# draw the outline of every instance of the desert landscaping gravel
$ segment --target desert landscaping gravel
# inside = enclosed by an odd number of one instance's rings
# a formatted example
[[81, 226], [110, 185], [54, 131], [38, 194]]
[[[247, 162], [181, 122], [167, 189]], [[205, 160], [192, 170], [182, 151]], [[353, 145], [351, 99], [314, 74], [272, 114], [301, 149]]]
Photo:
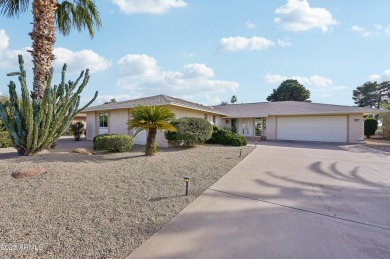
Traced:
[[[77, 142], [67, 138], [59, 140], [55, 150], [47, 151], [33, 157], [19, 157], [13, 148], [0, 149], [0, 258], [124, 258], [152, 235], [252, 151], [255, 147], [233, 147], [214, 145], [203, 145], [192, 148], [174, 148], [162, 149], [153, 157], [143, 157], [144, 146], [135, 146], [130, 152], [115, 154], [104, 154], [86, 155], [70, 153], [73, 148], [79, 147], [92, 148], [90, 140]], [[11, 173], [19, 169], [29, 168], [40, 165], [48, 170], [46, 174], [24, 179], [13, 179]], [[189, 196], [184, 196], [185, 184], [183, 178], [186, 174], [192, 177]], [[242, 148], [242, 158], [238, 157]]]

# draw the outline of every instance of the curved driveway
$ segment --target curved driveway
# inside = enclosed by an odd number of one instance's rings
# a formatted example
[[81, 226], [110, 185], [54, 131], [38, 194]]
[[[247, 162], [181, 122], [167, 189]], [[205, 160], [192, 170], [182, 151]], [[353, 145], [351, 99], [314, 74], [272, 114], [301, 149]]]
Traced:
[[285, 258], [390, 258], [390, 153], [369, 148], [362, 145], [351, 145], [341, 146], [326, 144], [292, 143], [284, 142], [266, 142], [258, 146], [253, 152], [147, 241], [131, 254], [129, 258]]

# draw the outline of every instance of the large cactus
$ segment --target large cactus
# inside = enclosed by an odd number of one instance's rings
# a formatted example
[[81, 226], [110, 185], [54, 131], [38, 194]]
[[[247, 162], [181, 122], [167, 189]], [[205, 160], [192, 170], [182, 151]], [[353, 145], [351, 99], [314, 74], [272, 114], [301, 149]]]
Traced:
[[[21, 98], [17, 95], [16, 88], [16, 84], [12, 81], [8, 84], [9, 90], [10, 100], [4, 104], [0, 104], [0, 115], [7, 130], [11, 136], [13, 144], [20, 155], [27, 156], [31, 156], [40, 151], [48, 147], [53, 143], [68, 129], [69, 125], [76, 115], [78, 113], [87, 107], [96, 99], [98, 92], [96, 92], [94, 98], [79, 110], [80, 98], [80, 94], [88, 82], [90, 77], [88, 69], [82, 72], [75, 82], [71, 81], [65, 82], [66, 63], [63, 68], [61, 83], [51, 88], [52, 70], [42, 99], [31, 99], [27, 86], [23, 58], [19, 54], [19, 65], [20, 71], [8, 74], [8, 76], [17, 76], [21, 85]], [[81, 84], [77, 86], [81, 80]]]

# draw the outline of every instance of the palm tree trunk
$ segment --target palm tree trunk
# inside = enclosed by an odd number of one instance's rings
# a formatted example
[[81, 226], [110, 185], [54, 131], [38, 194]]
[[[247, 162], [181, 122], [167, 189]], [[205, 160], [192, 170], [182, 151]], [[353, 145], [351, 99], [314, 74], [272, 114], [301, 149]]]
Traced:
[[33, 90], [30, 95], [34, 99], [41, 99], [45, 90], [50, 73], [51, 68], [51, 64], [54, 59], [53, 48], [55, 41], [55, 33], [56, 29], [55, 24], [55, 14], [57, 7], [57, 0], [34, 0], [32, 9], [33, 15], [33, 30], [29, 35], [31, 36], [33, 43], [31, 52], [34, 67]]
[[157, 132], [157, 129], [153, 128], [150, 128], [148, 131], [146, 147], [145, 154], [145, 156], [153, 156], [155, 151], [155, 144]]

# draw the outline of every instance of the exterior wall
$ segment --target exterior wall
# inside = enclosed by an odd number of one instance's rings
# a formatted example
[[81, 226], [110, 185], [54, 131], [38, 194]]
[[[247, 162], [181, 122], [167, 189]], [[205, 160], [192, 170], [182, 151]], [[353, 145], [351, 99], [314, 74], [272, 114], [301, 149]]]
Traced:
[[364, 119], [363, 114], [349, 114], [348, 119], [348, 142], [351, 143], [356, 143], [358, 142], [357, 139], [361, 139], [362, 137], [364, 140]]
[[276, 140], [277, 138], [277, 129], [276, 116], [271, 116], [266, 118], [266, 122], [265, 127], [266, 127], [265, 132], [265, 134], [267, 138], [267, 140]]
[[383, 113], [382, 129], [383, 133], [383, 137], [386, 138], [390, 138], [390, 113], [385, 113], [384, 115]]
[[96, 122], [96, 119], [95, 112], [88, 112], [86, 115], [86, 139], [89, 140], [93, 140], [94, 136], [96, 136], [96, 124], [99, 122]]
[[129, 134], [127, 123], [127, 122], [129, 118], [128, 109], [123, 109], [119, 110], [111, 110], [108, 114], [108, 128], [109, 134], [125, 134], [125, 135]]

